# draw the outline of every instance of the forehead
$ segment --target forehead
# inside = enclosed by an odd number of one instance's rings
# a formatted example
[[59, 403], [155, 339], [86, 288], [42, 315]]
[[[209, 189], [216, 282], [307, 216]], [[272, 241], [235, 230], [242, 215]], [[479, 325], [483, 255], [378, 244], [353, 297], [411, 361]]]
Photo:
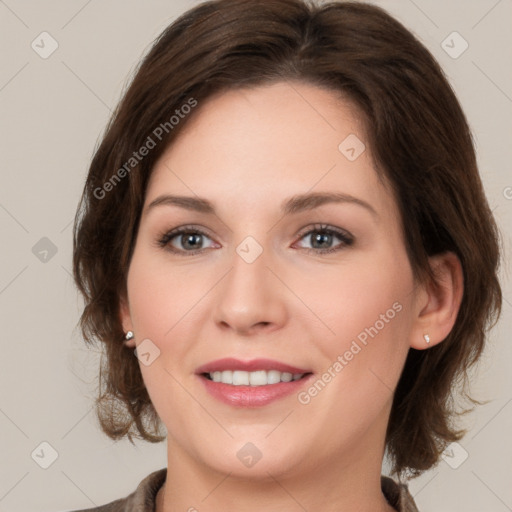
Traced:
[[178, 137], [167, 149], [154, 167], [146, 196], [146, 205], [161, 193], [171, 193], [200, 196], [235, 206], [268, 209], [277, 208], [283, 198], [312, 191], [341, 192], [362, 198], [378, 210], [396, 215], [396, 208], [390, 192], [379, 179], [373, 165], [370, 148], [366, 142], [365, 127], [357, 108], [334, 92], [311, 85], [294, 82], [281, 83], [221, 92], [199, 104]]

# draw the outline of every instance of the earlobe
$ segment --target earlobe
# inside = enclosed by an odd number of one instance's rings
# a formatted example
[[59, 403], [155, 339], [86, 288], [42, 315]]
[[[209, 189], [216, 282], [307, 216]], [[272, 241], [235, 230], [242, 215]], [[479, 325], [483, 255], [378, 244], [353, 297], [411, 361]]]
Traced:
[[125, 340], [124, 342], [125, 346], [131, 347], [134, 348], [135, 346], [134, 334], [133, 331], [129, 330], [131, 331], [126, 332], [125, 336]]
[[463, 277], [462, 266], [458, 257], [452, 252], [446, 252], [429, 258], [436, 282], [423, 285], [423, 293], [427, 296], [419, 308], [411, 334], [412, 338], [410, 342], [411, 347], [420, 350], [432, 347], [443, 341], [450, 333], [456, 321], [463, 295]]
[[135, 341], [133, 333], [133, 327], [132, 325], [128, 302], [127, 302], [126, 298], [122, 297], [119, 302], [119, 310], [120, 318], [123, 330], [125, 334], [125, 338], [124, 343], [127, 347], [135, 348]]

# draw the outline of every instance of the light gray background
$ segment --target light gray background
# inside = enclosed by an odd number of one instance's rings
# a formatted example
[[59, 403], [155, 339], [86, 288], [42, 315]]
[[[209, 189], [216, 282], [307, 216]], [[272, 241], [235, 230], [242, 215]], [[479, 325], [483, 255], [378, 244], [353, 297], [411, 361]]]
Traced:
[[[71, 278], [72, 222], [91, 154], [130, 73], [154, 38], [177, 16], [197, 3], [192, 1], [52, 0], [42, 1], [0, 0], [0, 41], [2, 60], [0, 71], [1, 161], [0, 220], [2, 243], [0, 274], [0, 298], [2, 353], [0, 380], [0, 512], [54, 512], [102, 504], [129, 494], [148, 473], [166, 466], [166, 448], [163, 444], [112, 442], [99, 431], [92, 408], [97, 381], [98, 353], [84, 345], [76, 328], [81, 306]], [[506, 252], [510, 255], [512, 212], [512, 118], [512, 2], [508, 0], [382, 0], [377, 3], [390, 11], [422, 40], [443, 66], [461, 102], [474, 133], [481, 173], [489, 200], [501, 228]], [[421, 512], [505, 512], [512, 509], [512, 383], [511, 302], [509, 267], [506, 259], [502, 275], [505, 298], [503, 316], [493, 333], [478, 372], [472, 378], [474, 396], [491, 401], [467, 418], [469, 433], [437, 467], [409, 484]], [[467, 50], [455, 60], [445, 52], [441, 43], [455, 30], [470, 44]], [[45, 30], [58, 42], [58, 49], [45, 60], [30, 45]], [[40, 443], [48, 442], [59, 456], [46, 470], [38, 465], [49, 461], [50, 450]], [[38, 242], [45, 236], [57, 247], [56, 255], [41, 253], [48, 241]], [[462, 40], [450, 38], [444, 44], [460, 51]]]

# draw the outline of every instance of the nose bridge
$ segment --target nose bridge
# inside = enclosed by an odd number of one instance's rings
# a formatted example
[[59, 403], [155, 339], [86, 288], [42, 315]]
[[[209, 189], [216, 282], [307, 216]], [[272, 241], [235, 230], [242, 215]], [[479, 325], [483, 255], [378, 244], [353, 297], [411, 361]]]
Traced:
[[230, 326], [233, 330], [246, 333], [264, 326], [276, 325], [283, 322], [285, 309], [282, 300], [282, 291], [275, 281], [273, 274], [267, 267], [271, 266], [272, 256], [269, 249], [262, 246], [254, 237], [248, 236], [236, 247], [231, 262], [231, 268], [225, 278], [216, 301], [215, 321], [225, 326]]

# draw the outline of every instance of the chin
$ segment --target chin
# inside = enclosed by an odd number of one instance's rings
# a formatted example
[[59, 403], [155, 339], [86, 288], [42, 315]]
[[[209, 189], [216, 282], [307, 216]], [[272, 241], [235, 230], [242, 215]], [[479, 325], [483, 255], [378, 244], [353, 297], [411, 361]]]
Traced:
[[203, 447], [197, 450], [203, 464], [215, 471], [225, 475], [230, 473], [230, 478], [251, 479], [257, 481], [272, 480], [272, 476], [276, 477], [283, 474], [288, 474], [298, 467], [300, 463], [296, 447], [292, 445], [288, 447], [282, 446], [276, 446], [263, 436], [253, 437], [254, 441], [248, 441], [252, 436], [244, 436], [244, 440], [232, 439], [223, 445]]

